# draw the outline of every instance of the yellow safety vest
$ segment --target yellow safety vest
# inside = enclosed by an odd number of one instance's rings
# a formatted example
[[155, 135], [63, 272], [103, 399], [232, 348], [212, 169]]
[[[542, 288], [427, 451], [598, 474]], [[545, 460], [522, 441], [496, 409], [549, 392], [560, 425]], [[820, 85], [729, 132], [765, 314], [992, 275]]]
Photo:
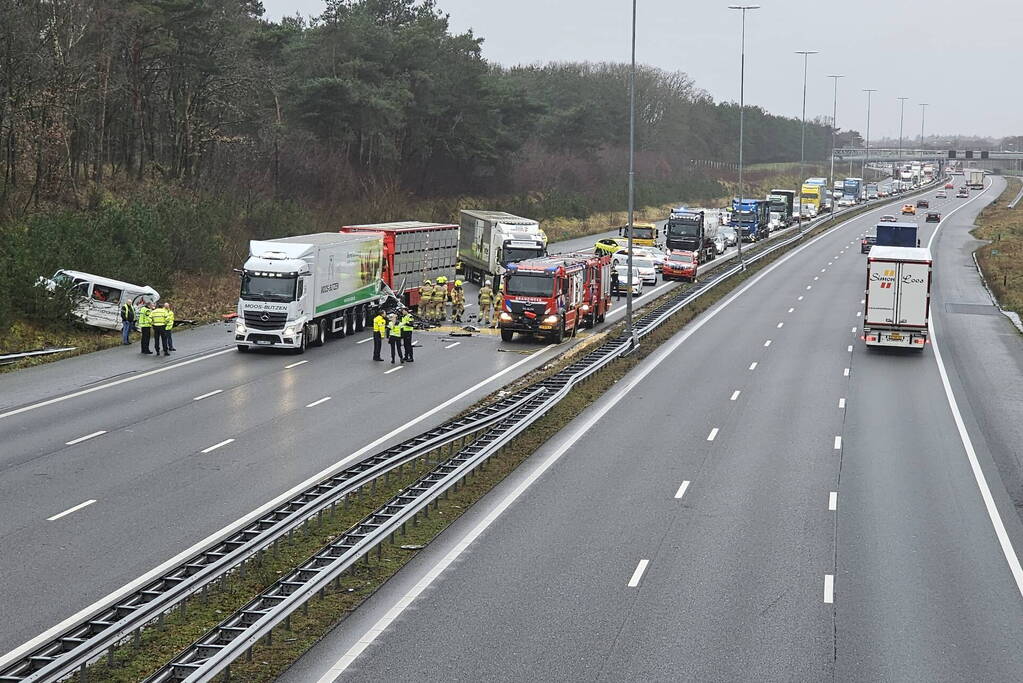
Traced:
[[161, 327], [165, 326], [167, 319], [167, 310], [159, 307], [150, 312], [150, 320], [152, 325]]
[[166, 309], [166, 317], [165, 330], [172, 330], [175, 320], [174, 314], [173, 310]]
[[389, 333], [389, 337], [401, 337], [402, 331], [402, 326], [400, 321], [396, 321], [390, 326]]
[[380, 334], [383, 337], [385, 333], [387, 328], [387, 320], [385, 316], [378, 314], [373, 320], [373, 331]]
[[151, 327], [152, 325], [151, 310], [145, 306], [139, 307], [138, 318], [138, 326], [141, 328]]

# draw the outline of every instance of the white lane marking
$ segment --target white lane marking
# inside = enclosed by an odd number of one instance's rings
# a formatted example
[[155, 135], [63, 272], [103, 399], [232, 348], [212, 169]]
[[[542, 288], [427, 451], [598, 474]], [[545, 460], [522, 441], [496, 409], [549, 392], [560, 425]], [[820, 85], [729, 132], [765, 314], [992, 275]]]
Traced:
[[860, 303], [861, 305], [865, 304], [865, 299], [861, 299]]
[[777, 324], [777, 328], [782, 328], [784, 326], [784, 322], [780, 322]]
[[812, 285], [807, 285], [806, 288], [806, 290], [808, 290], [812, 289]]
[[197, 401], [205, 399], [213, 396], [223, 392], [222, 388], [203, 394], [193, 398], [193, 401]]
[[92, 504], [98, 501], [94, 499], [90, 499], [55, 515], [47, 518], [47, 521], [54, 521]]
[[831, 491], [829, 494], [828, 511], [837, 511], [837, 499], [838, 493], [835, 491]]
[[714, 441], [719, 431], [719, 428], [715, 427], [710, 431], [710, 432], [706, 440], [709, 441]]
[[824, 604], [832, 604], [834, 601], [834, 576], [830, 574], [826, 574], [824, 577]]
[[12, 416], [88, 394], [168, 371], [228, 353], [237, 352], [234, 348], [226, 349], [171, 365], [165, 366], [142, 373], [78, 391], [5, 412], [0, 414], [0, 419]]
[[815, 276], [814, 279], [814, 281], [818, 281], [819, 280], [819, 276]]
[[631, 577], [628, 583], [628, 587], [637, 587], [650, 561], [646, 559], [641, 559]]
[[826, 271], [826, 268], [822, 268], [820, 272], [823, 273], [827, 272]]
[[838, 407], [843, 410], [846, 406], [846, 399], [844, 398], [840, 398], [838, 402]]
[[804, 298], [804, 296], [800, 295], [801, 296], [797, 297], [797, 301], [802, 301]]
[[764, 346], [764, 347], [768, 347], [771, 345], [772, 341], [772, 340], [769, 339], [765, 341]]
[[856, 312], [856, 317], [860, 317], [862, 314], [861, 310]]
[[788, 313], [793, 313], [795, 309], [791, 307], [788, 309]]
[[400, 365], [396, 367], [386, 371], [382, 374], [390, 374], [397, 371], [401, 370], [404, 366]]
[[368, 342], [372, 340], [372, 337], [368, 337], [366, 338], [361, 340], [355, 343], [358, 344], [363, 344]]
[[[386, 433], [341, 460], [313, 475], [242, 517], [218, 530], [120, 588], [101, 598], [9, 652], [0, 656], [0, 669], [54, 638], [82, 620], [96, 615], [107, 605], [133, 593], [202, 550], [237, 533], [237, 531], [316, 483], [344, 469], [348, 464], [453, 404], [496, 380], [556, 348], [556, 344], [547, 346], [467, 388], [463, 391]], [[717, 314], [712, 311], [705, 317], [709, 320]], [[237, 352], [232, 348], [221, 353]], [[699, 320], [694, 330], [702, 326]], [[327, 681], [334, 680], [332, 675]]]
[[684, 495], [686, 491], [690, 484], [690, 480], [684, 480], [681, 484], [676, 493], [674, 497], [676, 499], [681, 499]]
[[857, 331], [857, 327], [855, 326], [854, 325], [851, 329], [851, 332], [854, 333]]
[[206, 454], [231, 443], [235, 441], [232, 437], [223, 441], [201, 450], [201, 453]]
[[834, 439], [834, 449], [837, 450], [841, 450], [842, 446], [842, 437], [840, 436], [835, 436]]
[[69, 441], [64, 445], [74, 445], [107, 433], [106, 430], [100, 430], [93, 433]]
[[449, 349], [454, 347], [460, 344], [462, 342], [454, 342], [454, 343], [447, 345], [443, 348], [448, 349]]
[[848, 345], [847, 348], [847, 352], [851, 353], [852, 351], [853, 353], [853, 347], [852, 345]]
[[290, 369], [309, 362], [308, 360], [302, 360], [287, 365], [286, 364], [285, 369]]
[[328, 401], [333, 397], [327, 396], [311, 403], [306, 405], [307, 408], [311, 408], [319, 405]]
[[843, 374], [843, 376], [848, 377], [850, 374], [850, 368], [845, 368]]
[[740, 390], [735, 390], [731, 396], [730, 399], [732, 401], [736, 401], [739, 396], [741, 392]]
[[758, 364], [757, 362], [752, 362], [749, 367], [748, 369], [751, 370], [755, 370]]
[[952, 390], [937, 342], [933, 319], [929, 323], [932, 348], [949, 406], [952, 412], [957, 429], [985, 507], [999, 542], [1001, 549], [1016, 583], [1018, 591], [1023, 595], [1023, 568], [1007, 532], [986, 480], [983, 470], [980, 465], [973, 445]]

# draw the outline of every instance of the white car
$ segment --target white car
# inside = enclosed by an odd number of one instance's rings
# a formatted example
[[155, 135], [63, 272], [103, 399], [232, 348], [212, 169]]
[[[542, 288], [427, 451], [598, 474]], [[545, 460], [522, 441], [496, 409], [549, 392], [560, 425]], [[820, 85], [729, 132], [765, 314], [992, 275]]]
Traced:
[[719, 231], [714, 238], [715, 251], [719, 255], [724, 253], [727, 247], [727, 239], [724, 234]]
[[656, 271], [660, 272], [663, 267], [664, 262], [667, 258], [667, 255], [657, 247], [634, 247], [633, 250], [634, 257], [648, 258], [654, 263]]
[[726, 247], [735, 246], [738, 238], [735, 228], [728, 226], [721, 226], [717, 233], [725, 238]]
[[[633, 268], [639, 272], [643, 284], [656, 284], [657, 280], [657, 271], [654, 262], [651, 258], [633, 253], [632, 264]], [[628, 254], [620, 252], [614, 256], [615, 264], [621, 267], [627, 267], [628, 263]]]
[[935, 196], [936, 198], [943, 199], [947, 199], [948, 195], [945, 191], [939, 191]]
[[843, 197], [837, 201], [838, 206], [851, 206], [855, 205], [855, 200], [850, 197]]
[[629, 270], [625, 265], [620, 265], [615, 267], [618, 275], [618, 291], [625, 292], [631, 287], [632, 292], [635, 297], [642, 293], [643, 285], [643, 280], [638, 268], [632, 268], [632, 277], [629, 276]]

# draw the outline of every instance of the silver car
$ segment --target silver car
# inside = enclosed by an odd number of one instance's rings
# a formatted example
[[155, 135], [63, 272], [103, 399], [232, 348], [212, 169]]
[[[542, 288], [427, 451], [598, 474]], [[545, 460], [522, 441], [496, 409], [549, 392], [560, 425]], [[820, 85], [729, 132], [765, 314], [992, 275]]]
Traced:
[[727, 247], [727, 239], [722, 233], [718, 232], [713, 239], [715, 247], [716, 254], [720, 255], [724, 253]]
[[726, 246], [735, 246], [737, 243], [737, 234], [735, 228], [730, 226], [721, 226], [719, 229], [718, 234], [723, 235], [726, 241]]

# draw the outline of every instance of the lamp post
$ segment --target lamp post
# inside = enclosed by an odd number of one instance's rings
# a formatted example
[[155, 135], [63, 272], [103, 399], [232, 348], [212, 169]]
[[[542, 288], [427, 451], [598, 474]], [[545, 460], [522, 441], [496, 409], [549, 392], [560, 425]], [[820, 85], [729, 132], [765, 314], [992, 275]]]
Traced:
[[[834, 80], [834, 90], [833, 113], [831, 128], [832, 128], [831, 143], [831, 159], [829, 181], [830, 185], [829, 190], [833, 195], [834, 181], [834, 161], [835, 139], [835, 134], [837, 127], [837, 90], [838, 80], [845, 75], [830, 75], [825, 76]], [[834, 214], [835, 206], [834, 197], [832, 197], [832, 214]]]
[[924, 126], [926, 107], [929, 106], [929, 103], [920, 103], [919, 105], [921, 108], [921, 122], [920, 145], [920, 149], [923, 150], [924, 148]]
[[741, 14], [740, 66], [740, 120], [739, 143], [738, 190], [740, 205], [740, 224], [737, 233], [737, 250], [741, 268], [745, 270], [745, 266], [742, 254], [742, 239], [741, 210], [743, 197], [743, 161], [744, 139], [744, 54], [745, 32], [745, 16], [747, 11], [759, 9], [760, 5], [731, 5], [727, 8], [734, 10], [739, 10]]
[[877, 89], [864, 89], [862, 90], [868, 94], [867, 114], [865, 148], [865, 154], [863, 163], [861, 166], [861, 177], [866, 178], [865, 167], [869, 153], [869, 145], [870, 117], [871, 95], [872, 93], [877, 91]]
[[[817, 54], [819, 51], [796, 51], [796, 54], [803, 55], [804, 59], [803, 89], [801, 127], [801, 147], [800, 170], [799, 177], [802, 179], [804, 175], [805, 155], [805, 126], [807, 75], [808, 56], [812, 54]], [[800, 210], [798, 220], [798, 224], [801, 233], [802, 213], [801, 207], [802, 201], [800, 187]], [[823, 195], [821, 198], [823, 202]]]
[[901, 106], [900, 111], [900, 129], [898, 149], [898, 158], [900, 164], [901, 162], [902, 149], [903, 141], [903, 132], [904, 110], [904, 104], [908, 97], [898, 97]]
[[633, 267], [634, 171], [635, 163], [635, 97], [636, 53], [636, 22], [637, 0], [633, 0], [632, 5], [631, 64], [629, 87], [630, 106], [629, 157], [628, 197], [628, 217], [627, 238], [628, 242], [626, 295], [626, 332], [630, 340], [630, 348], [636, 348], [638, 342], [633, 323], [633, 307], [632, 280], [634, 276]]

